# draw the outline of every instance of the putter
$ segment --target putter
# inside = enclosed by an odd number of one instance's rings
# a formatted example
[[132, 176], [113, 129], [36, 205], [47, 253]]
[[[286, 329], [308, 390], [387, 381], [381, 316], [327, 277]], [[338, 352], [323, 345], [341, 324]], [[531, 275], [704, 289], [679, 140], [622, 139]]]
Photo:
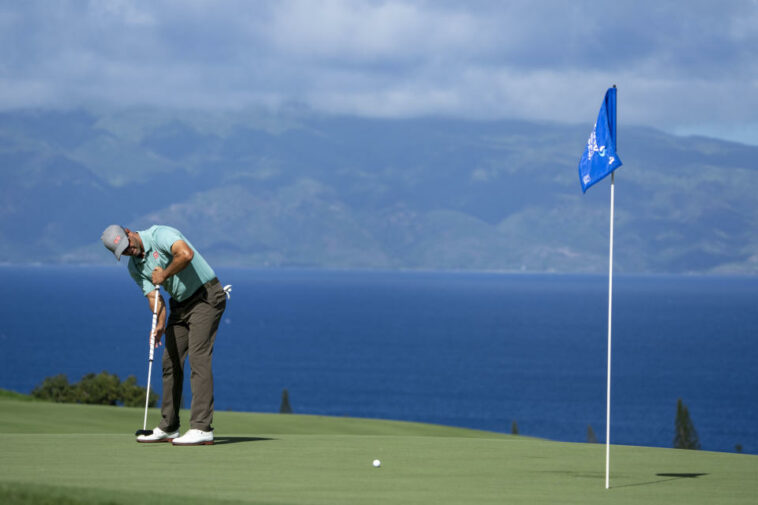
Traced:
[[148, 436], [153, 434], [153, 430], [146, 430], [148, 410], [152, 367], [154, 355], [155, 341], [155, 337], [157, 322], [158, 310], [159, 286], [155, 286], [156, 292], [154, 303], [152, 321], [152, 325], [150, 337], [148, 377], [147, 382], [145, 409], [143, 425], [143, 429], [135, 431], [135, 436], [143, 435]]

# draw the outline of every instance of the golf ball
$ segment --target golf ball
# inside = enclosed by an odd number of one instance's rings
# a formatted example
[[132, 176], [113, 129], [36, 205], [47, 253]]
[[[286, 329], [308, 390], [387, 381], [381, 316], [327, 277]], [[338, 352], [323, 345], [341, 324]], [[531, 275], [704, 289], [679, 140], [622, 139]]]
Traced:
[[375, 459], [374, 461], [373, 459], [373, 466], [377, 468], [381, 466], [381, 461], [379, 459]]

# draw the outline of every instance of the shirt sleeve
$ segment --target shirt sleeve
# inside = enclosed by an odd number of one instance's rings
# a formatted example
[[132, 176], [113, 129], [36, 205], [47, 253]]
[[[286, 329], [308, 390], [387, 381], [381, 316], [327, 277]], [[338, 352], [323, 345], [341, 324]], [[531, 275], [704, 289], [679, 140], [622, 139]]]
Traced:
[[171, 249], [174, 243], [180, 240], [184, 240], [184, 239], [180, 232], [173, 228], [165, 226], [157, 228], [153, 235], [154, 245], [165, 254], [170, 257], [173, 256]]
[[148, 279], [141, 275], [137, 268], [133, 264], [131, 260], [128, 265], [128, 269], [131, 276], [143, 292], [144, 295], [146, 296], [155, 289], [154, 285], [152, 283], [151, 279]]

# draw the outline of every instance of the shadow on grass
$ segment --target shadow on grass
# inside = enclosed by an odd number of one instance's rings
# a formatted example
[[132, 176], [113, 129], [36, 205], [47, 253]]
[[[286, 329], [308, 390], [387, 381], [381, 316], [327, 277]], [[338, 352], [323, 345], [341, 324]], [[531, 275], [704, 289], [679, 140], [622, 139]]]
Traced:
[[683, 478], [696, 478], [702, 476], [709, 475], [706, 473], [659, 473], [655, 475], [659, 477]]
[[215, 437], [214, 442], [215, 445], [230, 444], [236, 443], [255, 442], [276, 440], [277, 439], [254, 437], [223, 437]]
[[657, 484], [673, 481], [684, 479], [692, 479], [708, 475], [707, 473], [657, 473], [655, 477], [662, 477], [661, 479], [653, 481], [638, 483], [621, 485], [617, 486], [611, 486], [614, 488], [618, 488], [642, 486]]

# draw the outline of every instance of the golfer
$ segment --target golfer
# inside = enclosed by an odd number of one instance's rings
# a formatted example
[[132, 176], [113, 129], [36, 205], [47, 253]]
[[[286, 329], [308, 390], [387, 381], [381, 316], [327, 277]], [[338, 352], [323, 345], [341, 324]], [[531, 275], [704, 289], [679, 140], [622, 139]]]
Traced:
[[[213, 270], [187, 239], [175, 228], [159, 225], [135, 232], [117, 225], [110, 225], [103, 233], [101, 238], [105, 246], [120, 260], [121, 255], [130, 256], [128, 268], [130, 274], [148, 299], [152, 312], [154, 304], [154, 297], [158, 297], [158, 317], [154, 344], [158, 347], [165, 330], [166, 342], [162, 360], [163, 376], [162, 420], [151, 435], [138, 435], [137, 442], [171, 442], [175, 445], [212, 445], [214, 439], [212, 426], [214, 405], [212, 363], [213, 348], [219, 323], [226, 306], [226, 295]], [[190, 418], [190, 428], [183, 436], [179, 436], [180, 421], [179, 416], [183, 386], [184, 364], [188, 355], [191, 371], [190, 382], [192, 394]], [[167, 325], [165, 305], [158, 289], [159, 284], [170, 294], [170, 313]]]

